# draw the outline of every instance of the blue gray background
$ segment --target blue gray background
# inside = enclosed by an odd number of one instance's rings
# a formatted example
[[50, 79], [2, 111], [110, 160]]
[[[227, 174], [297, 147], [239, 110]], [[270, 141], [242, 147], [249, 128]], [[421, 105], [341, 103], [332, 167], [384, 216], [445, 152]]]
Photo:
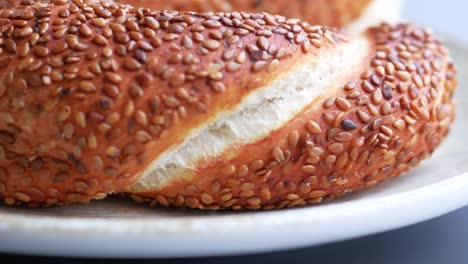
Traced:
[[458, 39], [468, 45], [468, 1], [464, 0], [406, 0], [404, 16], [408, 19], [423, 25], [433, 27], [437, 32], [441, 32], [443, 33], [452, 39]]

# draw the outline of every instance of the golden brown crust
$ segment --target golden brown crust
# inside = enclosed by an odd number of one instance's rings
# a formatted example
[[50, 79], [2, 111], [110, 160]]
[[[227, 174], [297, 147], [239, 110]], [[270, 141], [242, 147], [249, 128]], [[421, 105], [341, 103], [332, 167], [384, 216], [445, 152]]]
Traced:
[[182, 140], [192, 129], [205, 122], [209, 122], [218, 112], [235, 106], [245, 95], [269, 82], [272, 78], [308, 53], [316, 54], [319, 49], [332, 47], [342, 40], [333, 30], [266, 14], [206, 14], [150, 11], [112, 3], [89, 0], [54, 0], [50, 1], [11, 1], [0, 9], [0, 196], [6, 204], [28, 203], [31, 207], [40, 204], [60, 204], [72, 202], [86, 202], [94, 198], [101, 198], [134, 182], [140, 175], [143, 169], [163, 151]]
[[456, 84], [454, 77], [455, 71], [444, 47], [429, 32], [411, 25], [401, 25], [395, 26], [383, 25], [368, 31], [374, 45], [369, 62], [363, 62], [364, 68], [363, 73], [341, 84], [342, 88], [336, 95], [324, 93], [326, 97], [311, 103], [310, 107], [291, 121], [259, 142], [225, 151], [231, 155], [222, 155], [194, 170], [196, 177], [172, 182], [156, 191], [132, 194], [135, 200], [155, 205], [209, 209], [268, 209], [297, 206], [320, 202], [325, 198], [331, 198], [374, 185], [388, 178], [398, 176], [430, 155], [447, 134], [455, 112], [452, 97]]
[[[123, 189], [136, 181], [146, 167], [164, 151], [180, 143], [195, 128], [211, 120], [221, 111], [232, 109], [249, 93], [268, 84], [280, 73], [287, 73], [290, 67], [300, 60], [316, 58], [321, 49], [332, 49], [344, 40], [331, 29], [266, 14], [229, 13], [207, 14], [153, 11], [91, 0], [13, 1], [0, 5], [0, 196], [6, 204], [26, 203], [31, 206], [89, 201]], [[259, 142], [233, 149], [234, 156], [222, 155], [202, 166], [192, 180], [175, 182], [158, 191], [132, 194], [135, 199], [159, 204], [208, 209], [266, 209], [303, 205], [373, 185], [389, 177], [401, 174], [433, 151], [447, 133], [454, 114], [452, 95], [455, 85], [453, 67], [443, 46], [429, 33], [410, 25], [382, 26], [370, 31], [369, 36], [375, 45], [364, 73], [344, 83], [338, 94], [325, 93], [324, 102], [314, 102], [294, 119]]]
[[236, 11], [255, 12], [265, 12], [282, 15], [288, 17], [301, 19], [313, 24], [327, 25], [331, 26], [340, 27], [346, 25], [361, 15], [366, 9], [372, 0], [302, 0], [298, 1], [284, 0], [194, 0], [190, 1], [182, 0], [117, 0], [117, 2], [128, 4], [138, 7], [143, 7], [155, 10], [177, 10], [203, 12], [232, 12]]

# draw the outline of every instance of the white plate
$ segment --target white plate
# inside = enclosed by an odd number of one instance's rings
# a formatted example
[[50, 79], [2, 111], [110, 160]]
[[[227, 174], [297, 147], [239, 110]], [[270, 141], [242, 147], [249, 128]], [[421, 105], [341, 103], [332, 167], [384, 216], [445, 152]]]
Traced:
[[[389, 181], [373, 189], [357, 193], [319, 206], [266, 212], [227, 212], [211, 213], [191, 211], [152, 209], [117, 198], [93, 203], [89, 205], [76, 205], [58, 208], [38, 209], [13, 208], [0, 206], [0, 251], [7, 252], [49, 255], [99, 257], [154, 257], [199, 256], [260, 252], [321, 244], [385, 231], [423, 221], [452, 211], [468, 204], [468, 141], [464, 140], [468, 125], [467, 114], [468, 106], [468, 92], [460, 88], [457, 94], [459, 106], [458, 119], [448, 139], [432, 158], [404, 177]], [[451, 48], [452, 54], [458, 61], [457, 65], [460, 71], [460, 81], [462, 85], [468, 83], [468, 64], [468, 51], [452, 43]]]

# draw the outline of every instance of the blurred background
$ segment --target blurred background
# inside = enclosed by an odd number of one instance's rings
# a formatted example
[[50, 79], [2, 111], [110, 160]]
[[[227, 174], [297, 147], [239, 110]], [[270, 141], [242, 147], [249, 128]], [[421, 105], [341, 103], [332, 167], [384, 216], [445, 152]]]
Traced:
[[423, 25], [433, 27], [438, 32], [440, 32], [451, 39], [463, 41], [468, 46], [468, 1], [458, 0], [407, 0], [405, 4], [404, 15], [405, 18]]

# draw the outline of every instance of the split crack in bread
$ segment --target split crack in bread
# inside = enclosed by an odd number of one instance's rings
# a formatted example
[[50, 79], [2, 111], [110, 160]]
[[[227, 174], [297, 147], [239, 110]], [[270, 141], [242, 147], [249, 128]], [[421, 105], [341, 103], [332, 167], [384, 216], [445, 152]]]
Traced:
[[125, 192], [136, 200], [157, 204], [207, 209], [234, 208], [265, 209], [319, 202], [324, 197], [334, 197], [353, 190], [371, 186], [388, 177], [400, 174], [433, 151], [447, 133], [454, 114], [451, 97], [455, 86], [453, 66], [444, 47], [428, 32], [411, 25], [381, 26], [348, 40], [328, 27], [314, 26], [301, 21], [267, 14], [229, 13], [207, 14], [152, 11], [109, 2], [56, 0], [52, 2], [40, 1], [24, 1], [15, 6], [5, 6], [0, 11], [1, 50], [0, 59], [0, 194], [7, 205], [25, 203], [31, 206], [62, 204], [104, 198], [108, 193]]

